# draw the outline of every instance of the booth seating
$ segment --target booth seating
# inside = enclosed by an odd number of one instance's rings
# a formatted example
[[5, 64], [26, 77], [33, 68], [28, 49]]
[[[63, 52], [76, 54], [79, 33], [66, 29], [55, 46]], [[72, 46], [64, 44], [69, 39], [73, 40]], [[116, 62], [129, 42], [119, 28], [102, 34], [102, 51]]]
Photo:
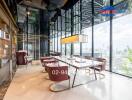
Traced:
[[[58, 92], [63, 91], [69, 89], [70, 89], [70, 76], [68, 74], [68, 66], [61, 66], [53, 64], [52, 64], [48, 66], [48, 72], [49, 78], [50, 80], [55, 82], [56, 83], [52, 83], [49, 87], [49, 89], [53, 92]], [[66, 80], [69, 80], [68, 85], [69, 86], [66, 85], [65, 87], [64, 84], [62, 86], [61, 82]]]

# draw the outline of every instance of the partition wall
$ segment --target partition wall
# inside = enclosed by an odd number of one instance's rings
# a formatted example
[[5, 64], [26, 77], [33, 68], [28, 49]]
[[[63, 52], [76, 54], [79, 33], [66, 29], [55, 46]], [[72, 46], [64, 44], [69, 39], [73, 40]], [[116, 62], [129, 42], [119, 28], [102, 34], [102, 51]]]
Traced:
[[[107, 59], [107, 67], [106, 69], [112, 72], [113, 72], [130, 77], [132, 77], [132, 44], [131, 46], [132, 40], [131, 41], [132, 35], [132, 22], [132, 5], [131, 0], [104, 0], [106, 1], [100, 0], [80, 0], [71, 8], [61, 12], [61, 16], [58, 16], [58, 19], [54, 22], [50, 22], [50, 51], [57, 52], [61, 52], [63, 56], [64, 55], [80, 55], [87, 56], [102, 57]], [[86, 43], [80, 43], [62, 44], [60, 43], [60, 39], [66, 37], [74, 35], [75, 34], [84, 34], [88, 35], [88, 42]], [[114, 16], [104, 16], [99, 12], [102, 7], [104, 7], [105, 6], [113, 6], [117, 9], [122, 11], [122, 13], [115, 13]]]

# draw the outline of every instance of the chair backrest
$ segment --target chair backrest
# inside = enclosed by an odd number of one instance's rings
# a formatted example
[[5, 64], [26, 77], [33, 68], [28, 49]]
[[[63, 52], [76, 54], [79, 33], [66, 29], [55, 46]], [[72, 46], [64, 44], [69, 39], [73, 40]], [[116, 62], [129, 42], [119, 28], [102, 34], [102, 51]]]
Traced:
[[94, 58], [91, 56], [84, 56], [85, 59], [89, 59], [90, 60]]
[[53, 52], [49, 55], [54, 56], [61, 56], [62, 55], [61, 52]]
[[80, 55], [72, 55], [76, 57], [80, 57]]
[[26, 65], [27, 63], [27, 57], [26, 59], [27, 53], [25, 52], [16, 52], [17, 65]]
[[55, 81], [59, 81], [68, 80], [69, 79], [68, 72], [68, 66], [54, 66], [56, 67], [51, 66], [53, 67], [48, 67], [48, 72], [50, 80]]
[[42, 64], [43, 60], [46, 60], [53, 59], [53, 57], [45, 56], [46, 57], [41, 57], [40, 59]]
[[95, 58], [96, 61], [102, 62], [103, 63], [99, 66], [101, 66], [101, 70], [105, 70], [106, 64], [106, 59], [104, 58]]
[[46, 67], [46, 64], [53, 63], [57, 63], [59, 61], [55, 59], [50, 59], [48, 60], [43, 60], [42, 62], [42, 66], [45, 67]]

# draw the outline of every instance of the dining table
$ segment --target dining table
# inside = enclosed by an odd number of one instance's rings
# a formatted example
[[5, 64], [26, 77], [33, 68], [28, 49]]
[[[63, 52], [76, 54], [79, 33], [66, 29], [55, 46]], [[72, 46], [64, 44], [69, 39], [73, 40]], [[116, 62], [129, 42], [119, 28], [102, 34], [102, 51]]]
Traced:
[[[88, 60], [90, 59], [84, 59], [86, 58], [71, 56], [73, 57], [65, 56], [53, 56], [53, 58], [57, 59], [57, 60], [69, 65], [70, 66], [75, 68], [75, 71], [72, 84], [72, 88], [80, 85], [84, 85], [82, 84], [75, 85], [75, 83], [74, 85], [76, 78], [76, 76], [78, 72], [78, 70], [83, 69], [85, 69], [91, 67], [97, 66], [102, 64], [102, 62], [96, 61], [94, 59]], [[94, 71], [94, 76], [95, 78], [93, 79], [97, 80], [97, 77], [95, 69], [93, 69]]]

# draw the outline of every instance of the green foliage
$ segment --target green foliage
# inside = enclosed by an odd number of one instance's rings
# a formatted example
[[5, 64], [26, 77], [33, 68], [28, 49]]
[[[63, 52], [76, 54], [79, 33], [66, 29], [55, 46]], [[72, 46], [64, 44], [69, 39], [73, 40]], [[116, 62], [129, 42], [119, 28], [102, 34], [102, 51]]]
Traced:
[[132, 49], [128, 47], [127, 53], [127, 57], [126, 58], [128, 59], [125, 60], [123, 66], [122, 64], [122, 69], [126, 75], [131, 76], [132, 76]]
[[131, 50], [128, 46], [128, 56], [127, 57], [130, 63], [132, 63], [132, 48]]

